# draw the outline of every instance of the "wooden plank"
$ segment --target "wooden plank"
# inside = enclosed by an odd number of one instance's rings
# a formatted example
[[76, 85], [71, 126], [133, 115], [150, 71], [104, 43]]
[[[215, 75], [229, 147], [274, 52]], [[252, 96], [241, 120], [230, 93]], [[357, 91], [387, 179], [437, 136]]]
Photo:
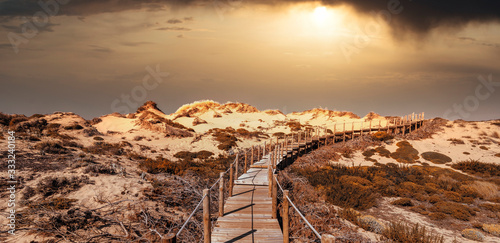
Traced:
[[224, 215], [218, 219], [212, 232], [211, 237], [211, 242], [261, 242], [265, 243], [278, 242], [283, 242], [283, 235], [277, 219], [273, 219], [272, 199], [268, 194], [268, 187], [269, 183], [267, 166], [271, 164], [268, 154], [249, 168], [247, 172], [237, 178], [234, 185], [232, 197], [228, 198], [224, 206]]

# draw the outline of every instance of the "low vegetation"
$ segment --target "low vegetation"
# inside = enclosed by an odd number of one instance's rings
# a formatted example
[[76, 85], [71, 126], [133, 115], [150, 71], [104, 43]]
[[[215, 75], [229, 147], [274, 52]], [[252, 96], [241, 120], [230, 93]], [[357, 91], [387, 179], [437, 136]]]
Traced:
[[404, 163], [415, 163], [420, 157], [418, 156], [419, 152], [415, 149], [412, 146], [409, 142], [405, 141], [402, 141], [397, 143], [398, 149], [390, 155], [391, 157], [392, 158], [399, 162]]
[[480, 176], [483, 177], [491, 177], [500, 176], [500, 165], [492, 163], [488, 163], [477, 161], [479, 160], [475, 160], [469, 159], [471, 160], [457, 162], [451, 165], [452, 168], [474, 175]]
[[452, 160], [451, 158], [443, 154], [436, 152], [425, 152], [421, 154], [422, 158], [433, 163], [439, 164], [443, 164], [451, 162]]

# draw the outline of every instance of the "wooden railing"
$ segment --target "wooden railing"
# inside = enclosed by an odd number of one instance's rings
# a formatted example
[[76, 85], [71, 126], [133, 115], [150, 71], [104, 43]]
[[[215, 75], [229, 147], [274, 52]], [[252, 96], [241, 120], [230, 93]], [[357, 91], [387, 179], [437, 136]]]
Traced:
[[[283, 223], [283, 242], [289, 243], [289, 209], [290, 205], [301, 217], [322, 243], [330, 243], [335, 242], [334, 237], [327, 235], [320, 235], [308, 221], [292, 201], [289, 196], [289, 191], [282, 188], [278, 181], [278, 176], [279, 166], [289, 159], [293, 160], [297, 156], [306, 151], [340, 141], [344, 142], [349, 139], [354, 139], [357, 133], [361, 136], [377, 131], [382, 131], [405, 134], [407, 131], [411, 132], [421, 127], [424, 122], [424, 113], [408, 115], [397, 119], [393, 119], [392, 124], [387, 120], [384, 128], [380, 119], [377, 125], [373, 125], [373, 120], [356, 123], [361, 123], [360, 129], [355, 129], [355, 122], [351, 122], [351, 130], [346, 130], [346, 123], [341, 123], [343, 128], [342, 131], [337, 131], [338, 124], [335, 123], [333, 132], [324, 126], [316, 126], [305, 131], [293, 133], [286, 135], [282, 138], [276, 137], [276, 141], [272, 139], [260, 145], [251, 147], [237, 153], [234, 161], [225, 172], [221, 172], [218, 180], [209, 188], [203, 190], [203, 196], [195, 208], [177, 233], [163, 236], [162, 243], [176, 243], [179, 236], [193, 216], [202, 206], [203, 213], [204, 237], [204, 243], [211, 243], [211, 233], [212, 229], [211, 225], [210, 196], [211, 191], [218, 185], [219, 189], [218, 216], [224, 216], [224, 196], [225, 192], [224, 179], [226, 173], [229, 173], [228, 190], [229, 197], [231, 197], [234, 185], [235, 178], [238, 178], [239, 162], [240, 155], [244, 158], [243, 169], [243, 173], [247, 172], [249, 168], [256, 161], [261, 160], [264, 155], [268, 154], [271, 162], [268, 166], [269, 196], [272, 197], [272, 218], [278, 218], [278, 186], [283, 195], [282, 205], [283, 207], [282, 217]], [[368, 127], [364, 127], [364, 123], [368, 123]]]

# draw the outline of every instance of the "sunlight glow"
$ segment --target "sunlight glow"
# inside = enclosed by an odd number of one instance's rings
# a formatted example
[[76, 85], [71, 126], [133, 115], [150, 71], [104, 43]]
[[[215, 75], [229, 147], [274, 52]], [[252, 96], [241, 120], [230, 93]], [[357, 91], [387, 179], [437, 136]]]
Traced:
[[330, 13], [328, 12], [326, 7], [322, 6], [317, 6], [319, 7], [316, 7], [313, 13], [313, 18], [316, 23], [321, 24], [327, 21], [329, 18]]

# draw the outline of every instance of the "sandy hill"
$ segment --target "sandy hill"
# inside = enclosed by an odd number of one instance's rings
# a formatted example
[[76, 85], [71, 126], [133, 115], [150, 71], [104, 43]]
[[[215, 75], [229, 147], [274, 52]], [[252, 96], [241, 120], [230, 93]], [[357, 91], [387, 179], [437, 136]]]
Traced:
[[[321, 132], [337, 132], [371, 126], [375, 130], [380, 126], [384, 127], [398, 117], [383, 117], [373, 111], [363, 117], [344, 111], [335, 111], [319, 108], [286, 114], [278, 110], [261, 111], [248, 104], [230, 102], [223, 104], [213, 101], [201, 101], [182, 106], [173, 114], [166, 114], [153, 102], [149, 101], [130, 114], [111, 113], [88, 121], [76, 114], [67, 112], [30, 116], [0, 114], [0, 146], [7, 147], [8, 129], [16, 132], [16, 154], [20, 184], [17, 191], [19, 202], [18, 209], [23, 218], [18, 228], [22, 228], [15, 237], [6, 234], [7, 217], [0, 218], [3, 232], [0, 236], [1, 242], [40, 242], [51, 240], [106, 242], [147, 239], [154, 242], [159, 232], [163, 234], [175, 229], [188, 215], [199, 199], [201, 190], [227, 168], [227, 163], [233, 159], [232, 152], [258, 145], [282, 135], [318, 127]], [[309, 168], [324, 168], [335, 165], [365, 168], [399, 165], [403, 168], [412, 167], [435, 171], [442, 169], [455, 176], [431, 175], [441, 183], [429, 184], [425, 195], [409, 198], [415, 204], [411, 209], [390, 204], [402, 196], [382, 196], [373, 208], [361, 210], [362, 214], [372, 214], [382, 221], [397, 218], [410, 222], [415, 221], [439, 231], [449, 243], [455, 238], [460, 242], [471, 242], [459, 233], [466, 228], [481, 228], [485, 224], [494, 224], [499, 221], [498, 178], [491, 166], [500, 164], [500, 121], [464, 122], [430, 118], [422, 129], [415, 133], [383, 138], [367, 136], [344, 144], [338, 144], [310, 153], [297, 163]], [[429, 201], [431, 190], [440, 201], [450, 198], [472, 210], [466, 221], [454, 218], [453, 213], [436, 214], [436, 206]], [[338, 232], [356, 242], [377, 242], [377, 235], [340, 220]], [[322, 195], [329, 186], [300, 186], [308, 189], [307, 196], [320, 195], [314, 205], [331, 205], [327, 195]], [[343, 176], [336, 181], [356, 184], [356, 190], [374, 190], [371, 182], [357, 176]], [[456, 166], [465, 161], [471, 161], [487, 168], [480, 174], [461, 170]], [[0, 182], [0, 209], [6, 212], [9, 193], [6, 189], [7, 182], [4, 177]], [[397, 192], [402, 191], [384, 179], [402, 180], [384, 172], [387, 178], [368, 177], [373, 184], [386, 183]], [[500, 242], [494, 232], [481, 230], [486, 242]], [[338, 217], [334, 210], [329, 213], [323, 212], [318, 220], [328, 222]], [[199, 241], [200, 233], [190, 226], [189, 230], [193, 241]], [[463, 188], [480, 188], [484, 190], [477, 195]], [[437, 190], [432, 188], [450, 183], [451, 187]], [[408, 183], [404, 186], [419, 188], [425, 186]], [[320, 169], [314, 176], [332, 170]], [[469, 176], [465, 182], [459, 180], [460, 175]], [[308, 181], [302, 177], [295, 180], [303, 184]], [[487, 178], [485, 170], [492, 174]], [[201, 223], [195, 218], [194, 224]]]

